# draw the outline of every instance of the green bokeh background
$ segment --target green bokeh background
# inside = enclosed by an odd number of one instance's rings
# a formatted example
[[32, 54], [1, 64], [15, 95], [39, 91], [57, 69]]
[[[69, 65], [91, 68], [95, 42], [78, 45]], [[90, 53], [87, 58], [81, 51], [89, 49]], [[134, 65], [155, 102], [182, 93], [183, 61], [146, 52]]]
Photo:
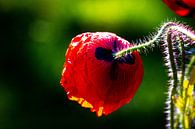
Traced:
[[181, 18], [177, 16], [163, 4], [162, 0], [71, 0], [0, 0], [0, 95], [0, 129], [79, 129], [83, 128], [88, 129], [143, 129], [141, 128], [158, 129], [165, 128], [166, 118], [164, 113], [165, 99], [166, 101], [167, 81], [166, 70], [163, 64], [162, 54], [160, 52], [160, 48], [156, 48], [145, 55], [141, 55], [143, 60], [145, 72], [143, 81], [131, 103], [125, 105], [118, 110], [107, 116], [97, 118], [95, 113], [91, 113], [88, 109], [81, 108], [76, 102], [69, 101], [59, 83], [64, 62], [66, 49], [72, 38], [78, 34], [84, 32], [89, 32], [104, 31], [113, 32], [122, 37], [130, 41], [134, 41], [148, 35], [156, 30], [164, 21], [176, 19], [192, 26], [195, 26], [194, 20], [187, 18]]

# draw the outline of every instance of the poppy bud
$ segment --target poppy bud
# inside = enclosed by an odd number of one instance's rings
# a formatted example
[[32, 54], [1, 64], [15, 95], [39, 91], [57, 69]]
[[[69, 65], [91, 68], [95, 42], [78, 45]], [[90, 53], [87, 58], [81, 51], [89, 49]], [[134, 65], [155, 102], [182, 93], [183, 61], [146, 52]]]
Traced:
[[94, 33], [84, 33], [76, 36], [72, 40], [67, 50], [66, 55], [66, 59], [63, 70], [62, 75], [61, 82], [60, 82], [62, 86], [66, 92], [69, 99], [77, 102], [83, 107], [90, 108], [92, 112], [96, 112], [97, 116], [106, 115], [116, 110], [123, 105], [127, 103], [132, 99], [141, 83], [143, 75], [143, 67], [141, 57], [137, 51], [132, 52], [117, 58], [115, 58], [114, 54], [119, 51], [132, 46], [129, 42], [118, 36], [112, 33], [104, 32], [98, 32]]

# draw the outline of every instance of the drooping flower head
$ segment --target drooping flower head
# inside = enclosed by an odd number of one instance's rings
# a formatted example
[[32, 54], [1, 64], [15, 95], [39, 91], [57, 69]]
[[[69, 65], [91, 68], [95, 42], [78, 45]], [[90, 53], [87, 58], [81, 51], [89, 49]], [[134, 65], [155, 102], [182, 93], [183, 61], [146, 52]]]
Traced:
[[76, 101], [83, 107], [91, 108], [91, 111], [96, 112], [97, 116], [106, 115], [114, 111], [123, 105], [127, 103], [132, 99], [140, 84], [142, 80], [143, 74], [143, 67], [141, 58], [138, 52], [135, 51], [131, 53], [128, 53], [120, 57], [116, 58], [114, 54], [119, 51], [132, 46], [129, 42], [118, 36], [112, 33], [104, 32], [98, 32], [94, 33], [85, 33], [78, 35], [72, 39], [70, 44], [66, 53], [66, 59], [62, 73], [61, 84], [65, 90], [69, 99]]
[[172, 10], [178, 15], [181, 16], [186, 16], [195, 18], [195, 0], [163, 0], [164, 3]]

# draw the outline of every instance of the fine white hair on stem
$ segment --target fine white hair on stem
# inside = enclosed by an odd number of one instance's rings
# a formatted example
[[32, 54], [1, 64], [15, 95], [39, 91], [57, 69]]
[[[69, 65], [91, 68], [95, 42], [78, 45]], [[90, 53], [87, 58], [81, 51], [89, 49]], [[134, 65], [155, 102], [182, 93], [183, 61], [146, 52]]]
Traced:
[[191, 40], [190, 43], [191, 44], [195, 44], [195, 32], [189, 27], [178, 22], [169, 22], [162, 24], [162, 25], [159, 29], [158, 28], [156, 33], [152, 34], [152, 36], [145, 37], [146, 40], [142, 40], [136, 41], [134, 46], [129, 48], [125, 48], [122, 50], [121, 50], [114, 54], [115, 58], [122, 56], [123, 54], [127, 52], [131, 52], [136, 50], [140, 52], [144, 52], [142, 50], [151, 48], [158, 45], [162, 43], [163, 39], [161, 38], [167, 37], [167, 36], [170, 31], [174, 31], [181, 34], [186, 36], [187, 37], [182, 40]]
[[180, 61], [182, 62], [178, 62], [179, 58], [183, 58], [183, 53], [185, 52], [184, 48], [186, 49], [190, 47], [195, 45], [195, 31], [194, 31], [189, 27], [181, 23], [177, 22], [167, 22], [162, 24], [160, 28], [158, 28], [156, 33], [151, 34], [150, 36], [146, 37], [145, 36], [143, 40], [137, 40], [133, 47], [127, 48], [125, 48], [115, 53], [114, 55], [116, 59], [128, 53], [130, 53], [134, 51], [138, 51], [140, 53], [146, 53], [148, 49], [151, 49], [156, 46], [161, 46], [162, 52], [164, 59], [165, 65], [167, 69], [167, 73], [169, 78], [168, 85], [167, 101], [166, 102], [165, 113], [167, 113], [167, 122], [168, 120], [166, 127], [169, 128], [174, 128], [174, 121], [177, 117], [173, 114], [177, 111], [174, 107], [173, 96], [177, 93], [179, 88], [178, 87], [179, 83], [182, 83], [184, 78], [184, 74], [185, 70], [181, 68], [185, 65], [183, 60]]

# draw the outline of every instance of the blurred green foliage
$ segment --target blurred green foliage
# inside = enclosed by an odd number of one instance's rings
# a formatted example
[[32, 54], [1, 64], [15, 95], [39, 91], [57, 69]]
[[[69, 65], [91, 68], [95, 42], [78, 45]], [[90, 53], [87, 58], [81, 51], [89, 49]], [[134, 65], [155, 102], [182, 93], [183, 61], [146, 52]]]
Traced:
[[138, 39], [148, 35], [156, 29], [162, 22], [176, 18], [193, 26], [195, 25], [194, 19], [179, 18], [164, 5], [161, 0], [130, 0], [53, 0], [0, 0], [0, 44], [1, 42], [0, 52], [0, 129], [36, 129], [40, 128], [45, 129], [75, 129], [79, 128], [94, 129], [105, 128], [103, 129], [119, 128], [123, 129], [130, 128], [134, 129], [143, 128], [158, 129], [165, 128], [165, 123], [164, 104], [166, 97], [165, 93], [167, 89], [166, 84], [167, 79], [165, 67], [163, 65], [162, 55], [159, 48], [156, 48], [151, 52], [146, 55], [142, 55], [145, 72], [143, 82], [133, 100], [129, 103], [110, 115], [105, 117], [98, 118], [87, 109], [82, 108], [74, 102], [69, 101], [59, 83], [61, 76], [61, 72], [65, 58], [66, 49], [72, 38], [80, 33], [88, 31], [104, 31], [113, 32], [122, 37], [130, 41]]

